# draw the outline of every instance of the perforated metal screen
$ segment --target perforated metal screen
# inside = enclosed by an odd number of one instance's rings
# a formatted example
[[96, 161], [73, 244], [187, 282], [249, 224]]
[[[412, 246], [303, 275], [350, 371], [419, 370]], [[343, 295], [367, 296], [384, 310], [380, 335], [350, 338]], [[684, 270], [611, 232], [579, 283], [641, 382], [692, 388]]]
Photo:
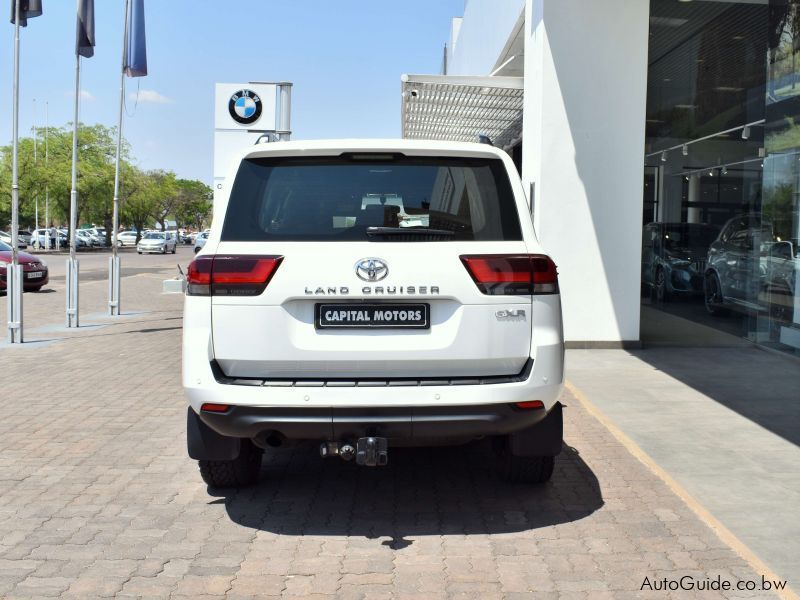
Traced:
[[487, 135], [495, 146], [506, 149], [521, 137], [523, 106], [523, 79], [519, 77], [480, 77], [413, 75], [402, 75], [402, 134], [404, 138], [413, 139], [442, 140], [476, 142], [479, 135]]

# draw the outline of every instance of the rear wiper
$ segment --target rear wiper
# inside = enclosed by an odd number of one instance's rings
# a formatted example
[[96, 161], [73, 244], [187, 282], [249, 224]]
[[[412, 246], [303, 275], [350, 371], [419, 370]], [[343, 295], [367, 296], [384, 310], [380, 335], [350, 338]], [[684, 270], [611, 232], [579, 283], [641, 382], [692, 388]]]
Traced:
[[378, 227], [373, 226], [365, 228], [368, 236], [400, 236], [411, 235], [434, 236], [451, 237], [455, 235], [454, 231], [440, 229], [420, 227]]

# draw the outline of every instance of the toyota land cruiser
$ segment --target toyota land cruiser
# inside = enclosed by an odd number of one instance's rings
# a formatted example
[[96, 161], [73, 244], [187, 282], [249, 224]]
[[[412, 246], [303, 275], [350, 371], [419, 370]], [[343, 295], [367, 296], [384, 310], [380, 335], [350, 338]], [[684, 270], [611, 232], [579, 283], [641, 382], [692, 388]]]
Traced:
[[563, 337], [557, 269], [538, 243], [521, 183], [509, 155], [487, 144], [399, 140], [274, 142], [248, 148], [236, 162], [218, 199], [207, 244], [188, 267], [183, 340], [183, 384], [188, 398], [187, 435], [189, 457], [197, 460], [205, 483], [216, 487], [245, 485], [258, 479], [263, 450], [303, 440], [318, 441], [322, 457], [348, 459], [365, 466], [386, 465], [392, 447], [456, 444], [492, 437], [501, 472], [512, 481], [543, 482], [549, 479], [562, 444], [562, 411], [558, 400], [563, 378]]

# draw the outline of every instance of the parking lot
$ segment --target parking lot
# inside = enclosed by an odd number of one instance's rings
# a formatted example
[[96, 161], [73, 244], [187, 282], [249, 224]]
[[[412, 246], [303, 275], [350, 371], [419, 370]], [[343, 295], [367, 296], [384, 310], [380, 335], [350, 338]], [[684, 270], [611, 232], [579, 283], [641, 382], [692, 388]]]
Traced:
[[176, 256], [142, 256], [126, 253], [123, 258], [123, 317], [106, 318], [105, 254], [81, 254], [81, 329], [64, 329], [63, 255], [50, 258], [51, 282], [44, 293], [24, 295], [28, 345], [0, 347], [4, 383], [0, 434], [0, 597], [13, 598], [173, 597], [178, 598], [480, 598], [775, 597], [766, 592], [649, 591], [643, 581], [685, 578], [761, 582], [761, 575], [739, 556], [661, 479], [640, 461], [570, 393], [565, 391], [565, 445], [551, 483], [540, 487], [506, 485], [495, 473], [488, 443], [445, 449], [393, 451], [387, 468], [367, 470], [349, 463], [321, 461], [314, 445], [269, 452], [258, 486], [231, 492], [207, 489], [184, 448], [185, 406], [180, 383], [181, 295], [161, 295], [161, 282], [190, 260], [191, 248], [181, 248]]

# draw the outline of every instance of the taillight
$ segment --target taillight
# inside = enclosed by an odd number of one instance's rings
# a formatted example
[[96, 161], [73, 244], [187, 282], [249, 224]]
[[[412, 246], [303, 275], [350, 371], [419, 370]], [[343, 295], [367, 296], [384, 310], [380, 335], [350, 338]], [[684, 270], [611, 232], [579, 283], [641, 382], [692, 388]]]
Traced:
[[558, 293], [558, 282], [556, 266], [547, 255], [464, 255], [460, 257], [467, 270], [482, 293], [489, 295], [514, 295], [553, 294]]
[[187, 271], [187, 294], [203, 296], [254, 296], [262, 293], [283, 259], [283, 256], [256, 256], [240, 255], [236, 256], [220, 255], [204, 255], [196, 257], [189, 265]]
[[206, 296], [210, 295], [211, 271], [213, 263], [213, 256], [199, 256], [190, 262], [187, 269], [187, 295], [201, 295]]

